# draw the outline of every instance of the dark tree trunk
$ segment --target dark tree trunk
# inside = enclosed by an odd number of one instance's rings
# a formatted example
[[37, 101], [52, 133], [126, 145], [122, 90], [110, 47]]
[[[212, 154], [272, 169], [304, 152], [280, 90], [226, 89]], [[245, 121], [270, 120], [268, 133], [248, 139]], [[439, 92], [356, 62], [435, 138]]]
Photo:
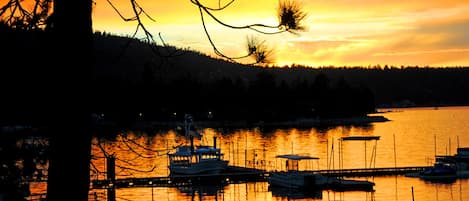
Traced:
[[51, 153], [49, 168], [47, 196], [47, 201], [86, 201], [88, 197], [89, 186], [91, 141], [91, 134], [89, 129], [91, 117], [89, 109], [90, 105], [91, 83], [93, 76], [94, 61], [93, 57], [91, 7], [92, 9], [92, 0], [54, 0], [54, 12], [51, 20], [52, 46], [51, 65], [46, 68], [50, 75], [46, 85], [46, 92], [47, 101], [44, 105], [48, 107], [51, 126], [51, 139], [50, 143]]

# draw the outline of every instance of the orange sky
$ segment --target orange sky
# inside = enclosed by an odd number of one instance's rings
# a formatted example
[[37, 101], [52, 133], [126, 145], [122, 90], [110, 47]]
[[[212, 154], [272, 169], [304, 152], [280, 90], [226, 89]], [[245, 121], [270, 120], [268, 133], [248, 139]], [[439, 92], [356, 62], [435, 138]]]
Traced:
[[[225, 28], [208, 19], [208, 28], [220, 50], [230, 56], [243, 55], [246, 36], [254, 36], [264, 39], [274, 51], [274, 61], [279, 65], [296, 63], [313, 66], [333, 65], [338, 66], [396, 65], [415, 66], [469, 66], [469, 0], [408, 0], [404, 1], [384, 0], [302, 0], [303, 10], [309, 14], [304, 23], [308, 30], [297, 35], [286, 33], [275, 35], [266, 35], [251, 31], [242, 31]], [[197, 7], [191, 4], [190, 0], [138, 0], [139, 3], [156, 22], [146, 20], [146, 25], [155, 37], [160, 33], [168, 44], [200, 51], [207, 53], [214, 53], [203, 31], [200, 16]], [[242, 25], [252, 23], [261, 23], [275, 25], [277, 22], [276, 11], [278, 0], [236, 0], [227, 10], [215, 14], [229, 24]], [[106, 0], [96, 0], [93, 16], [93, 29], [120, 35], [133, 35], [136, 26], [136, 22], [123, 22]], [[125, 17], [130, 17], [130, 0], [111, 0]], [[209, 5], [218, 6], [218, 0], [203, 0]]]

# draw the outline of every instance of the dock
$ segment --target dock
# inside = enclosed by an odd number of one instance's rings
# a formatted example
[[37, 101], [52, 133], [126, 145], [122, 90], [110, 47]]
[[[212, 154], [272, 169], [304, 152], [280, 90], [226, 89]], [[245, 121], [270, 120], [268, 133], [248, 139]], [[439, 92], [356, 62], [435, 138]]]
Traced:
[[408, 167], [393, 167], [373, 168], [369, 168], [347, 169], [341, 169], [327, 170], [323, 170], [313, 171], [315, 172], [323, 174], [324, 176], [337, 177], [368, 177], [379, 176], [400, 175], [404, 175], [410, 173], [416, 173], [422, 171], [426, 168], [432, 167], [430, 166], [410, 166]]
[[[172, 175], [159, 177], [137, 178], [129, 178], [110, 180], [92, 180], [92, 189], [124, 188], [137, 187], [173, 187], [190, 186], [196, 184], [227, 185], [227, 184], [260, 181], [258, 182], [266, 181], [269, 174], [269, 172], [264, 170], [234, 166], [229, 166], [228, 170], [218, 174], [183, 175]], [[400, 175], [404, 175], [410, 173], [415, 173], [431, 166], [414, 166], [412, 167], [399, 167], [377, 168], [350, 169], [322, 170], [313, 171], [331, 177], [366, 177], [377, 176]]]

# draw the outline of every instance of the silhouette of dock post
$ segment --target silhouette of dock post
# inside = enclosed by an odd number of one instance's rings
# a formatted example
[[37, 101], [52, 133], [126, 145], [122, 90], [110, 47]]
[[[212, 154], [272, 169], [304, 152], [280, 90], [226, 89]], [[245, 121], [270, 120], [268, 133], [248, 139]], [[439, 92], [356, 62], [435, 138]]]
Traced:
[[116, 199], [115, 185], [116, 181], [115, 174], [115, 157], [112, 155], [106, 157], [107, 169], [106, 173], [107, 173], [106, 177], [107, 181], [108, 179], [109, 185], [107, 189], [107, 200], [110, 201], [115, 201]]

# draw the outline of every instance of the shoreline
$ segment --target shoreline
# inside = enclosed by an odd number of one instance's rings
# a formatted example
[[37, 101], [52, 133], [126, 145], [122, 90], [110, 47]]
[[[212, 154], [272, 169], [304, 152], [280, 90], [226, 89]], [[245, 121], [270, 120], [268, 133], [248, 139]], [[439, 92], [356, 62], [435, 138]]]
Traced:
[[[260, 121], [256, 122], [238, 121], [195, 121], [195, 125], [198, 127], [219, 128], [244, 128], [267, 127], [280, 127], [278, 128], [293, 127], [301, 128], [310, 127], [335, 126], [349, 125], [364, 126], [368, 125], [372, 123], [384, 122], [391, 121], [383, 116], [370, 116], [365, 116], [359, 117], [337, 118], [332, 118], [322, 119], [318, 118], [300, 119], [288, 121], [276, 121], [270, 122]], [[147, 129], [170, 128], [175, 128], [182, 125], [182, 122], [170, 121], [166, 122], [158, 121], [149, 121], [147, 122], [136, 122], [134, 129], [141, 129], [143, 130]]]
[[[287, 121], [271, 121], [273, 122], [263, 121], [252, 122], [244, 121], [195, 121], [195, 126], [201, 128], [228, 128], [232, 129], [243, 128], [305, 128], [322, 127], [345, 126], [368, 126], [372, 123], [386, 122], [390, 120], [383, 116], [379, 115], [365, 115], [367, 116], [340, 118], [327, 118], [323, 119], [317, 118], [305, 118]], [[183, 122], [179, 121], [138, 121], [131, 125], [123, 126], [111, 121], [104, 121], [94, 125], [94, 131], [102, 134], [97, 135], [112, 135], [126, 130], [145, 131], [171, 130], [183, 126]], [[0, 136], [12, 134], [29, 135], [47, 135], [47, 127], [38, 127], [20, 126], [18, 127], [3, 126], [0, 132]]]

